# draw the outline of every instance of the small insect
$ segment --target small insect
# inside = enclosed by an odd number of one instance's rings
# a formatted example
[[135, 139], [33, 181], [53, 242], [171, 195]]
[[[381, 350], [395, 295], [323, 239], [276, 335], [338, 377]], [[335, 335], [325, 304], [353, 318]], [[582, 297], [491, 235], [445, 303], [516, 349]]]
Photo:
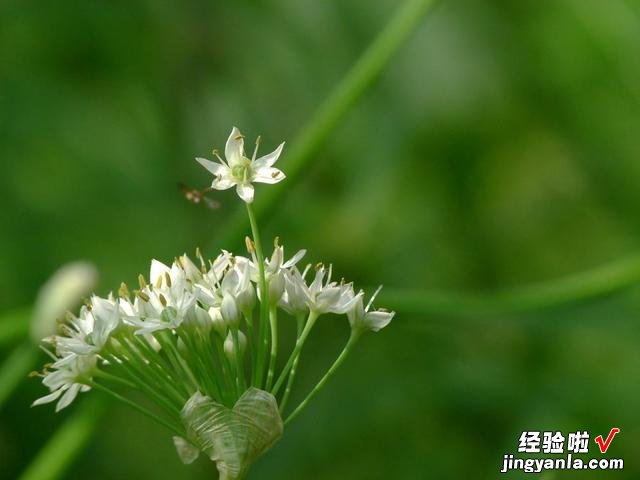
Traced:
[[195, 204], [201, 204], [205, 205], [208, 209], [214, 210], [219, 209], [221, 205], [218, 201], [213, 199], [206, 196], [206, 192], [207, 193], [213, 190], [212, 188], [207, 188], [200, 190], [191, 188], [182, 183], [178, 183], [177, 185], [180, 190], [188, 201]]

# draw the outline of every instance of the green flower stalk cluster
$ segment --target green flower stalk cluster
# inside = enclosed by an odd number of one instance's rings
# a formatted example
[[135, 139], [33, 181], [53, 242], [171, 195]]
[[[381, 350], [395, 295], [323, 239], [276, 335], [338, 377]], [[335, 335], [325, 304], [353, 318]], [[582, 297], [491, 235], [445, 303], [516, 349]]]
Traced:
[[[284, 174], [273, 166], [281, 152], [283, 145], [271, 154], [256, 159], [257, 148], [250, 160], [244, 155], [243, 135], [234, 127], [225, 150], [226, 161], [219, 157], [220, 163], [196, 159], [214, 174], [212, 189], [226, 189], [234, 186], [247, 207], [253, 238], [246, 237], [247, 256], [236, 255], [224, 250], [214, 258], [206, 260], [198, 250], [194, 261], [186, 255], [178, 256], [170, 266], [153, 259], [148, 279], [140, 274], [137, 289], [132, 291], [124, 282], [116, 295], [110, 294], [105, 298], [93, 295], [75, 316], [70, 314], [60, 326], [61, 333], [44, 339], [45, 349], [53, 360], [40, 375], [51, 393], [35, 401], [34, 405], [57, 401], [56, 411], [66, 407], [81, 393], [94, 388], [126, 403], [159, 422], [173, 432], [175, 446], [182, 460], [189, 464], [202, 452], [215, 461], [222, 479], [242, 479], [253, 462], [279, 439], [286, 424], [299, 414], [340, 365], [364, 332], [380, 330], [392, 320], [395, 313], [371, 307], [378, 289], [365, 307], [363, 291], [356, 292], [351, 283], [332, 281], [332, 267], [320, 264], [299, 269], [298, 265], [306, 251], [300, 250], [288, 260], [277, 238], [270, 258], [264, 258], [252, 204], [254, 193], [252, 182], [276, 183], [284, 178]], [[351, 334], [341, 354], [304, 400], [282, 419], [298, 370], [303, 347], [317, 320], [325, 314], [345, 315], [351, 327]], [[294, 346], [279, 359], [279, 330], [281, 321], [283, 326], [296, 325], [297, 334]]]

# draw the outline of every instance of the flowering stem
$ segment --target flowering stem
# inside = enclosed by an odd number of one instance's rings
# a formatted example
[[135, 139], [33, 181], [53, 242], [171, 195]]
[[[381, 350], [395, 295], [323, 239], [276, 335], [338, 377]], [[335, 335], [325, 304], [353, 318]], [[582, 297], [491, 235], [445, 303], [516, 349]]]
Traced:
[[255, 247], [259, 276], [260, 306], [260, 318], [258, 336], [258, 357], [256, 377], [256, 386], [261, 388], [262, 386], [265, 358], [267, 352], [268, 340], [267, 332], [268, 310], [268, 293], [265, 272], [264, 258], [258, 226], [254, 210], [251, 203], [246, 204], [251, 227]]
[[21, 381], [25, 378], [36, 362], [40, 351], [29, 341], [17, 346], [4, 361], [0, 369], [0, 408]]
[[301, 334], [297, 340], [294, 349], [291, 354], [276, 383], [271, 392], [275, 396], [276, 396], [286, 377], [299, 355], [306, 340], [318, 317], [317, 313], [311, 310], [310, 312], [304, 328]]
[[285, 427], [305, 408], [308, 403], [322, 388], [344, 361], [359, 338], [358, 334], [352, 332], [346, 345], [338, 357], [318, 383], [306, 397], [287, 418], [284, 422]]
[[144, 407], [122, 396], [116, 392], [94, 381], [90, 381], [86, 384], [96, 389], [103, 392], [133, 408], [148, 417], [154, 420], [179, 436], [184, 436], [184, 432], [180, 429]]
[[[279, 410], [281, 414], [283, 412], [289, 397], [293, 384], [297, 370], [297, 366], [299, 361], [299, 356], [294, 359], [285, 389], [282, 400], [280, 403]], [[304, 316], [299, 314], [296, 318], [297, 324], [297, 331], [296, 342], [298, 338], [299, 339], [303, 329], [304, 323]]]
[[278, 343], [278, 331], [277, 314], [277, 310], [275, 305], [271, 305], [269, 311], [269, 315], [271, 338], [271, 349], [269, 365], [265, 390], [269, 390], [272, 386], [276, 362]]

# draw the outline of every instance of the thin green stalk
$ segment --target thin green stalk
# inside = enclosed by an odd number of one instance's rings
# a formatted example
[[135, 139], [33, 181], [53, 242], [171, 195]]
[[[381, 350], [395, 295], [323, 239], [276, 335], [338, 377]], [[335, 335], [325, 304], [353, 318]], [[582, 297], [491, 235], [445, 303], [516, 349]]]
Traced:
[[[178, 416], [184, 402], [177, 402], [169, 396], [165, 398], [164, 394], [171, 393], [169, 389], [164, 388], [160, 391], [156, 390], [158, 385], [162, 385], [166, 387], [166, 383], [151, 382], [142, 378], [137, 374], [132, 371], [133, 369], [130, 363], [125, 366], [123, 365], [113, 365], [112, 368], [120, 370], [123, 375], [131, 379], [135, 385], [128, 388], [133, 388], [144, 393], [168, 413]], [[103, 375], [97, 374], [95, 375], [99, 377]]]
[[175, 331], [179, 337], [185, 344], [189, 350], [195, 354], [188, 357], [196, 362], [191, 368], [194, 373], [198, 377], [199, 383], [205, 390], [206, 394], [215, 398], [220, 398], [220, 392], [217, 381], [217, 376], [213, 370], [212, 364], [206, 365], [204, 361], [206, 355], [203, 350], [201, 343], [196, 336], [200, 333], [194, 331], [195, 335], [191, 335], [187, 330], [180, 328]]
[[241, 351], [238, 330], [237, 328], [231, 330], [234, 348], [238, 391], [239, 396], [246, 388], [246, 382], [244, 372], [243, 356]]
[[39, 355], [38, 349], [30, 342], [26, 342], [17, 346], [6, 359], [0, 368], [0, 409], [23, 379], [25, 379], [30, 371], [36, 363]]
[[31, 461], [24, 473], [20, 476], [20, 480], [56, 480], [63, 477], [69, 467], [80, 453], [84, 451], [86, 446], [90, 441], [99, 423], [104, 415], [108, 403], [105, 398], [98, 396], [84, 399], [76, 412], [68, 418]]
[[130, 400], [105, 386], [94, 381], [87, 382], [91, 387], [96, 389], [133, 408], [146, 416], [162, 425], [174, 433], [179, 436], [184, 436], [184, 433], [176, 426], [165, 420], [146, 408]]
[[297, 415], [299, 415], [309, 402], [322, 388], [326, 383], [329, 380], [344, 361], [357, 341], [358, 335], [352, 333], [346, 345], [338, 357], [318, 383], [307, 396], [286, 419], [284, 423], [285, 426], [289, 424]]
[[303, 330], [299, 338], [297, 339], [296, 344], [291, 354], [271, 392], [275, 396], [276, 396], [284, 381], [284, 380], [291, 369], [295, 361], [298, 357], [306, 340], [318, 317], [318, 313], [310, 312]]
[[461, 294], [423, 290], [385, 289], [384, 293], [385, 301], [399, 313], [423, 315], [439, 315], [465, 317], [484, 317], [508, 314], [515, 314], [580, 302], [607, 295], [623, 290], [640, 282], [640, 255], [634, 255], [623, 259], [614, 261], [592, 269], [560, 278], [495, 293], [477, 294]]
[[199, 385], [193, 373], [189, 367], [184, 361], [172, 339], [171, 334], [165, 331], [160, 331], [154, 336], [160, 344], [165, 354], [176, 371], [184, 375], [184, 379], [188, 380], [191, 384], [193, 391], [201, 390]]
[[263, 380], [265, 357], [267, 353], [268, 345], [267, 325], [268, 319], [268, 307], [269, 303], [265, 272], [265, 264], [259, 230], [254, 210], [251, 203], [247, 203], [246, 205], [251, 227], [258, 265], [259, 279], [260, 303], [260, 318], [258, 336], [258, 360], [256, 378], [256, 385], [261, 389]]
[[252, 311], [247, 313], [243, 313], [244, 320], [246, 325], [248, 350], [250, 355], [251, 377], [251, 386], [256, 386], [255, 382], [256, 380], [256, 361], [257, 363], [256, 352], [255, 337], [253, 325], [253, 320]]
[[[294, 359], [284, 392], [283, 397], [279, 405], [279, 410], [281, 414], [284, 410], [291, 392], [297, 370], [297, 366], [299, 361], [299, 356]], [[298, 315], [296, 319], [297, 325], [297, 331], [296, 342], [299, 339], [303, 329], [304, 323], [304, 319], [303, 315]]]
[[20, 309], [12, 310], [8, 312], [4, 312], [0, 318], [0, 349], [8, 345], [13, 345], [20, 342], [28, 336], [32, 312], [32, 308], [22, 308]]
[[216, 351], [220, 360], [223, 373], [223, 378], [226, 386], [222, 389], [223, 393], [227, 393], [226, 397], [223, 399], [223, 403], [231, 408], [238, 397], [236, 390], [236, 386], [234, 381], [233, 370], [228, 358], [224, 352], [224, 348], [222, 343], [222, 339], [216, 334], [212, 332], [211, 337], [215, 346]]
[[129, 345], [126, 358], [121, 355], [125, 353], [111, 347], [107, 350], [114, 359], [114, 366], [120, 367], [139, 384], [147, 385], [151, 388], [157, 388], [158, 385], [164, 385], [163, 391], [172, 395], [173, 399], [180, 406], [184, 403], [184, 399], [189, 397], [189, 394], [181, 383], [176, 382], [163, 366], [166, 362], [164, 360], [158, 361], [151, 360], [147, 362], [128, 339], [123, 341]]
[[278, 329], [277, 310], [275, 305], [271, 305], [269, 309], [269, 317], [271, 337], [271, 350], [266, 385], [266, 390], [270, 389], [272, 385], [276, 363], [278, 344]]
[[[295, 184], [298, 177], [322, 145], [361, 96], [375, 81], [396, 53], [421, 23], [426, 14], [435, 2], [431, 0], [406, 0], [396, 11], [383, 29], [359, 58], [313, 115], [310, 120], [301, 130], [282, 159], [282, 168], [287, 174], [286, 186], [277, 185], [260, 192], [260, 202], [256, 206], [258, 217], [263, 218], [274, 209], [278, 202], [290, 187]], [[225, 234], [219, 239], [221, 244], [230, 244], [242, 238], [245, 226], [243, 213], [239, 211], [230, 220], [228, 226], [221, 230]]]

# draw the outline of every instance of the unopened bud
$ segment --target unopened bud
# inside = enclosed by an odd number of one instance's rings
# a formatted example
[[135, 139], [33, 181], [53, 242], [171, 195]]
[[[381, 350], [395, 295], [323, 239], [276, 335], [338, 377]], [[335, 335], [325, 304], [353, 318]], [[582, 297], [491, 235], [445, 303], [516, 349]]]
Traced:
[[225, 293], [223, 297], [221, 308], [222, 317], [226, 323], [229, 328], [238, 328], [239, 324], [239, 318], [238, 309], [235, 298], [229, 293]]
[[271, 276], [269, 280], [268, 291], [269, 289], [269, 302], [272, 304], [276, 304], [281, 298], [284, 292], [285, 286], [285, 280], [284, 276], [282, 272], [278, 272]]
[[210, 307], [208, 313], [211, 318], [211, 322], [214, 330], [221, 338], [225, 338], [227, 331], [227, 326], [222, 316], [220, 309], [215, 307]]
[[204, 330], [205, 332], [209, 332], [213, 325], [212, 323], [212, 319], [209, 313], [200, 306], [196, 305], [194, 309], [194, 314], [197, 327]]
[[[229, 331], [226, 338], [224, 342], [224, 351], [226, 355], [230, 361], [235, 361], [236, 355], [235, 357], [236, 350], [232, 332]], [[238, 339], [238, 344], [240, 352], [240, 356], [244, 355], [246, 348], [247, 341], [245, 336], [241, 331], [237, 331]]]

